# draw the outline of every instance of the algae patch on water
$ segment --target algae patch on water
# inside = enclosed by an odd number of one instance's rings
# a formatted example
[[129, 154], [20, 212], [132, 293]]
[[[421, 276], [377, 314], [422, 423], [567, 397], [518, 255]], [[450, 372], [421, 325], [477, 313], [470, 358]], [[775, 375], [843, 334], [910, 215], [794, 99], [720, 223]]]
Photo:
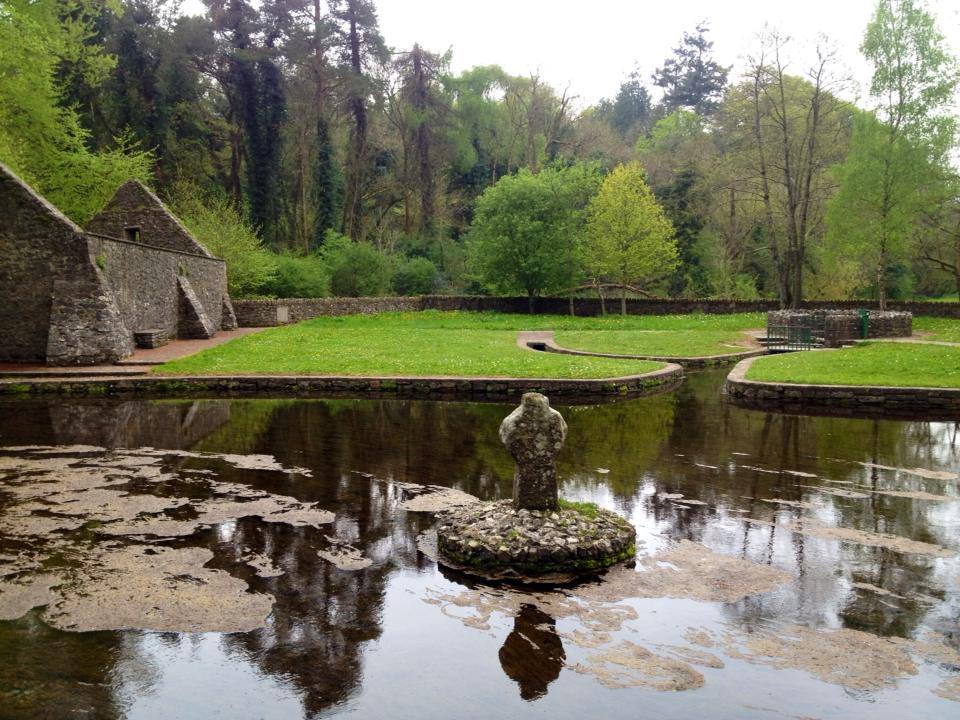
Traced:
[[[73, 631], [132, 629], [189, 632], [246, 632], [264, 625], [275, 600], [270, 594], [250, 592], [247, 583], [224, 570], [206, 566], [215, 556], [207, 547], [171, 547], [160, 543], [180, 538], [180, 542], [207, 528], [243, 518], [315, 529], [334, 520], [334, 514], [291, 497], [261, 491], [241, 483], [221, 481], [214, 470], [207, 468], [176, 469], [170, 460], [187, 458], [225, 463], [244, 472], [307, 473], [301, 468], [286, 468], [270, 455], [244, 456], [146, 448], [109, 451], [93, 446], [45, 447], [2, 448], [11, 455], [0, 456], [0, 477], [5, 503], [0, 519], [0, 547], [17, 548], [0, 557], [0, 619], [16, 619], [35, 607], [45, 607], [40, 617], [56, 628]], [[283, 573], [268, 557], [249, 552], [242, 559], [262, 577], [275, 577]]]

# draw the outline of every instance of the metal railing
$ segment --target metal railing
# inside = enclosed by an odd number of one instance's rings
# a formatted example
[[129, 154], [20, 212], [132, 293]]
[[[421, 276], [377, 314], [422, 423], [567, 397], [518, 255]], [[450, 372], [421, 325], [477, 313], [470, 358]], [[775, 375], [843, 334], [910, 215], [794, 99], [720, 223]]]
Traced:
[[770, 352], [792, 352], [824, 347], [824, 329], [811, 324], [801, 325], [768, 325], [767, 329], [766, 346]]

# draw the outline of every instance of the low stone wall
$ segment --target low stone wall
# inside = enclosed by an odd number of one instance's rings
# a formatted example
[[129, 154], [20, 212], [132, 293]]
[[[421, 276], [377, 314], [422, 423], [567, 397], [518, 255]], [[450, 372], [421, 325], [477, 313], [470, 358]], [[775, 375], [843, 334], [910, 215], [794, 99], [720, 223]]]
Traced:
[[190, 397], [269, 396], [292, 397], [317, 396], [344, 396], [495, 400], [515, 400], [524, 393], [534, 391], [565, 400], [632, 397], [669, 390], [683, 383], [683, 369], [678, 365], [671, 364], [655, 371], [639, 375], [602, 379], [530, 379], [508, 378], [288, 376], [141, 376], [126, 378], [43, 378], [0, 380], [0, 395], [41, 395], [51, 393], [75, 395], [116, 396], [183, 396]]
[[376, 298], [339, 298], [235, 300], [233, 304], [239, 327], [264, 327], [282, 325], [321, 316], [334, 316], [402, 311], [418, 311], [424, 309], [421, 297], [378, 297]]
[[[862, 337], [860, 311], [840, 308], [822, 309], [780, 310], [767, 312], [767, 326], [793, 327], [810, 326], [823, 329], [824, 346], [832, 348]], [[868, 310], [867, 338], [910, 337], [912, 334], [912, 312]]]
[[[420, 296], [412, 297], [336, 298], [233, 300], [238, 322], [241, 327], [265, 327], [297, 322], [314, 317], [401, 311], [441, 310], [484, 311], [518, 314], [526, 314], [529, 310], [528, 299], [523, 297], [460, 296]], [[627, 313], [635, 315], [661, 315], [696, 313], [719, 314], [774, 311], [779, 309], [779, 302], [771, 300], [742, 301], [738, 300], [671, 300], [627, 299]], [[911, 302], [888, 304], [892, 310], [906, 311], [921, 316], [960, 318], [960, 302]], [[536, 313], [569, 315], [569, 300], [565, 298], [537, 298], [533, 306]], [[821, 302], [804, 302], [804, 307], [810, 309], [828, 308], [849, 310], [855, 314], [858, 308], [876, 309], [876, 302], [855, 301]], [[601, 304], [597, 298], [576, 298], [574, 302], [574, 313], [579, 316], [600, 316]], [[619, 301], [608, 300], [608, 314], [619, 313]]]
[[745, 379], [748, 369], [757, 358], [750, 358], [739, 363], [726, 378], [725, 391], [728, 398], [737, 405], [750, 408], [791, 412], [815, 412], [819, 414], [881, 416], [952, 420], [960, 419], [960, 388], [891, 387], [887, 386], [818, 385], [775, 382], [763, 382]]

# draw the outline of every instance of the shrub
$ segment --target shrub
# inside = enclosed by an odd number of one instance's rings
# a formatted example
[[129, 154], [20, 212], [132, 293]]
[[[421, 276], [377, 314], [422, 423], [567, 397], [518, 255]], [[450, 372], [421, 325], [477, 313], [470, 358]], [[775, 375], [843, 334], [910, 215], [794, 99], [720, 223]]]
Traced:
[[322, 252], [322, 256], [330, 277], [330, 290], [334, 295], [355, 297], [384, 295], [390, 290], [393, 267], [390, 259], [371, 245], [366, 243], [355, 243], [348, 238], [332, 231], [328, 231]]
[[239, 212], [225, 197], [205, 194], [192, 184], [184, 183], [176, 187], [170, 197], [171, 208], [200, 242], [215, 256], [223, 259], [227, 265], [228, 286], [231, 295], [235, 297], [249, 296], [263, 292], [262, 288], [273, 282], [277, 274], [276, 256], [264, 249], [256, 233]]
[[322, 259], [314, 254], [302, 257], [284, 254], [275, 256], [277, 275], [262, 287], [261, 293], [283, 298], [314, 298], [329, 296], [330, 282], [328, 270]]
[[426, 258], [417, 257], [405, 260], [398, 267], [393, 277], [393, 287], [395, 292], [400, 295], [423, 295], [432, 293], [436, 288], [438, 277], [438, 271], [433, 262]]

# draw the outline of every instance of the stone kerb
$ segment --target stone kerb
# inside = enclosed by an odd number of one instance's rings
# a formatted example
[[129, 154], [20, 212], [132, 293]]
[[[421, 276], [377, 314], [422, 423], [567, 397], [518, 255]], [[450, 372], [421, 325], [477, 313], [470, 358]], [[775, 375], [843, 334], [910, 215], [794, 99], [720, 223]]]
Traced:
[[[960, 419], [960, 388], [942, 388], [894, 386], [826, 385], [748, 380], [746, 375], [750, 367], [758, 358], [749, 358], [736, 365], [728, 375], [725, 385], [725, 394], [734, 404], [749, 408], [790, 412], [814, 412], [821, 414], [857, 416], [882, 416], [937, 419]], [[814, 352], [833, 352], [833, 350], [819, 350]]]
[[563, 397], [567, 400], [635, 397], [673, 389], [683, 382], [683, 369], [677, 365], [667, 365], [658, 370], [638, 375], [600, 379], [572, 379], [480, 377], [314, 376], [277, 376], [255, 375], [220, 376], [173, 376], [151, 375], [134, 377], [20, 378], [0, 381], [0, 395], [64, 394], [121, 396], [125, 397], [178, 396], [202, 397], [207, 396], [267, 396], [288, 397], [311, 396], [384, 397], [491, 400], [508, 400], [530, 390]]

